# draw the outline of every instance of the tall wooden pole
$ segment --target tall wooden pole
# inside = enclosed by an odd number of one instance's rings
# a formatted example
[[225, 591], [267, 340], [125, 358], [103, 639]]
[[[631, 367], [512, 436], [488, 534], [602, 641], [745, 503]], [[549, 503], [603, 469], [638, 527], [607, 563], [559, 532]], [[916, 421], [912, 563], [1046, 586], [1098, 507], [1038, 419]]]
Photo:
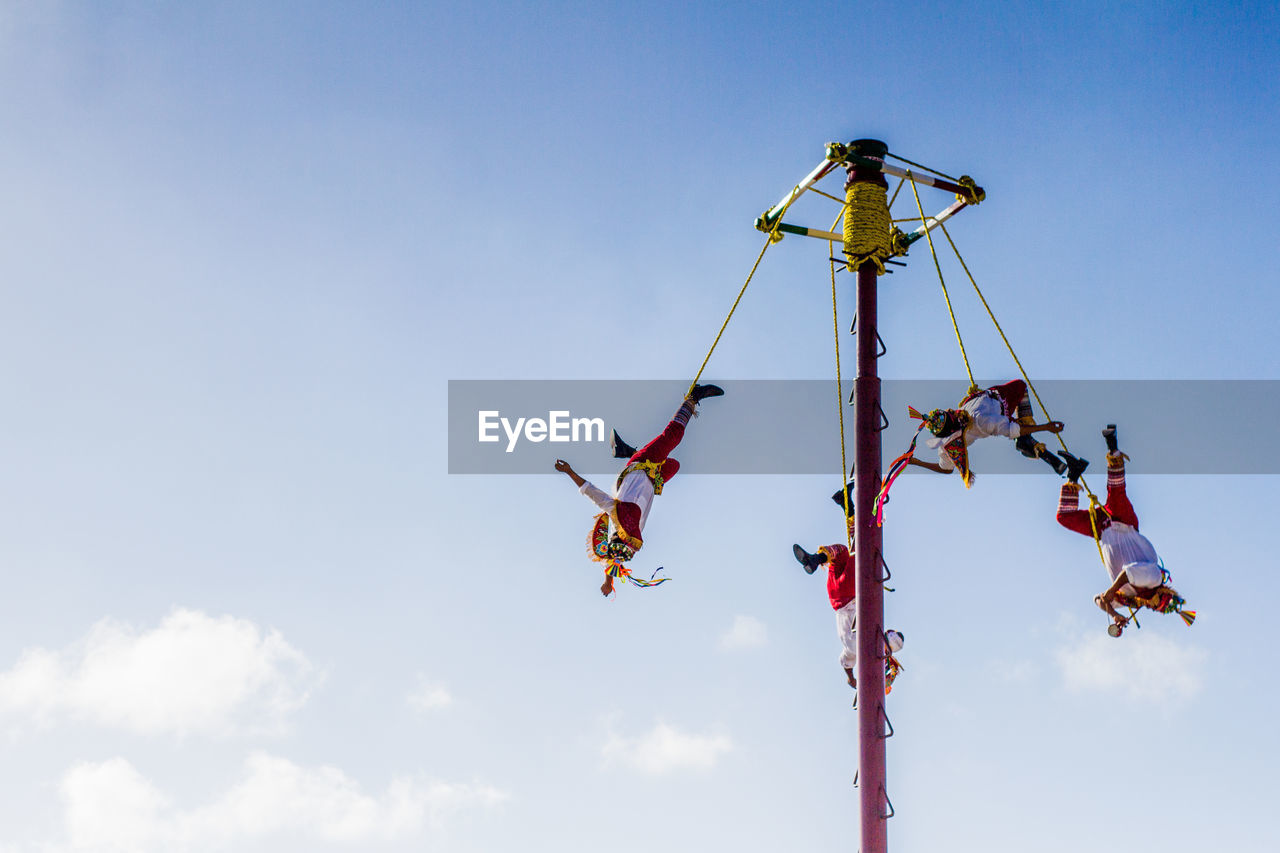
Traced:
[[[856, 563], [856, 605], [859, 760], [860, 829], [861, 853], [887, 853], [887, 806], [885, 726], [883, 581], [881, 549], [882, 531], [875, 521], [874, 503], [881, 483], [881, 388], [878, 374], [877, 283], [883, 260], [850, 256], [850, 265], [856, 263], [857, 291], [857, 368], [854, 393], [855, 497], [854, 547]], [[850, 167], [847, 188], [851, 200], [857, 183], [887, 185], [881, 171], [855, 166]], [[888, 146], [877, 140], [859, 140], [849, 145], [851, 153], [882, 159]], [[849, 230], [866, 227], [847, 217], [844, 234], [847, 252], [854, 236]]]

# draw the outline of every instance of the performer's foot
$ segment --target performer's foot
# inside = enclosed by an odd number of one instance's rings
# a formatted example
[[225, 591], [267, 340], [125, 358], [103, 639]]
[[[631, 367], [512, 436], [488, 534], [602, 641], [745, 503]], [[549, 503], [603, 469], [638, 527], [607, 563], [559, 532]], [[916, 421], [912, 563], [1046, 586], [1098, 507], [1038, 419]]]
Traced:
[[615, 428], [611, 435], [611, 446], [613, 458], [624, 459], [628, 459], [636, 453], [636, 449], [624, 441], [619, 435]]
[[1068, 472], [1068, 464], [1051, 453], [1041, 445], [1041, 452], [1040, 457], [1060, 476]]
[[1118, 452], [1118, 444], [1115, 424], [1108, 424], [1102, 432], [1109, 453], [1114, 453]]
[[1022, 455], [1027, 458], [1034, 459], [1038, 457], [1040, 448], [1043, 448], [1043, 444], [1036, 442], [1033, 436], [1029, 435], [1023, 435], [1015, 440], [1015, 446]]
[[722, 388], [713, 384], [708, 384], [704, 385], [695, 385], [689, 395], [689, 398], [696, 402], [712, 397], [723, 396], [724, 392]]
[[1065, 451], [1061, 451], [1057, 454], [1066, 462], [1067, 468], [1066, 472], [1068, 481], [1072, 483], [1078, 483], [1079, 478], [1087, 468], [1089, 464], [1088, 460], [1079, 458]]
[[793, 553], [798, 562], [800, 562], [807, 574], [813, 574], [817, 568], [827, 562], [827, 557], [823, 554], [810, 554], [803, 549], [798, 543], [793, 546]]
[[854, 482], [850, 481], [844, 489], [836, 491], [832, 496], [832, 500], [844, 510], [846, 507], [846, 495], [847, 497], [847, 517], [853, 518], [854, 514]]

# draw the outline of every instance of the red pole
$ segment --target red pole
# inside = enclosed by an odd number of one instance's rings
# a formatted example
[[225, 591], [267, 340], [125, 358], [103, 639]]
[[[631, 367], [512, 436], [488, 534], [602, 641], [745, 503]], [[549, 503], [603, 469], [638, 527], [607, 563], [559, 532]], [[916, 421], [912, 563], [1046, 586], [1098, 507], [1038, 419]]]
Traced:
[[[881, 569], [882, 530], [875, 522], [874, 502], [881, 483], [881, 389], [878, 375], [877, 294], [877, 263], [866, 259], [857, 268], [857, 368], [854, 397], [855, 488], [854, 492], [855, 524], [857, 658], [859, 757], [860, 831], [861, 853], [887, 853], [886, 786], [886, 761], [884, 699], [883, 583]], [[888, 147], [876, 140], [858, 140], [849, 149], [865, 155], [883, 157]], [[880, 171], [856, 166], [849, 169], [849, 183], [885, 181]]]

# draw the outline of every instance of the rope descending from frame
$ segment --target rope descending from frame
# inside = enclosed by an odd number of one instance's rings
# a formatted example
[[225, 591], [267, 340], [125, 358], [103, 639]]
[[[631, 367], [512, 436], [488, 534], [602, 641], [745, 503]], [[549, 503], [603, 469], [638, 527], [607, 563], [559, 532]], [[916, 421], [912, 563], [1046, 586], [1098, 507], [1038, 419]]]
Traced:
[[773, 225], [767, 233], [766, 240], [750, 271], [699, 368], [690, 386], [688, 393], [692, 393], [746, 291], [754, 276], [766, 252], [771, 245], [781, 240], [783, 236], [778, 229], [785, 214], [796, 197], [795, 190], [799, 190], [798, 185], [793, 192], [792, 197], [779, 212]]

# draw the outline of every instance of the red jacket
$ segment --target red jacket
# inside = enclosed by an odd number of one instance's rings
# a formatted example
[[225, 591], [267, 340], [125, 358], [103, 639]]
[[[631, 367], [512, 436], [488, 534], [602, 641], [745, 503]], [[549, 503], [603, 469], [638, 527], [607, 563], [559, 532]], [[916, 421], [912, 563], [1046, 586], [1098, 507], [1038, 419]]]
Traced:
[[821, 547], [818, 551], [828, 557], [828, 572], [827, 587], [832, 609], [839, 610], [855, 599], [855, 584], [856, 580], [855, 561], [845, 545], [836, 544]]

